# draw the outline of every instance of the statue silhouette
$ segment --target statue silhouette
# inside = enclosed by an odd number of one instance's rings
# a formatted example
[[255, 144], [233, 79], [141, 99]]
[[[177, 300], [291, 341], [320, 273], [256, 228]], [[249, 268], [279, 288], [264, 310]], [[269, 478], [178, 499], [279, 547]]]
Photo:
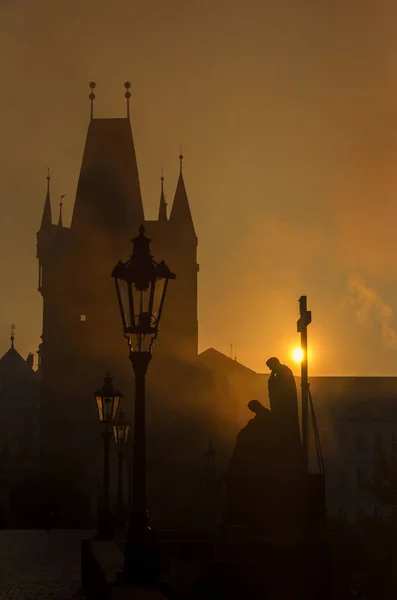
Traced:
[[253, 531], [274, 534], [279, 530], [292, 530], [299, 521], [301, 513], [301, 494], [303, 478], [297, 396], [295, 381], [291, 370], [274, 357], [266, 361], [271, 370], [269, 385], [270, 410], [266, 408], [257, 400], [251, 400], [247, 406], [256, 416], [238, 433], [233, 454], [229, 463], [227, 479], [229, 506], [229, 523]]

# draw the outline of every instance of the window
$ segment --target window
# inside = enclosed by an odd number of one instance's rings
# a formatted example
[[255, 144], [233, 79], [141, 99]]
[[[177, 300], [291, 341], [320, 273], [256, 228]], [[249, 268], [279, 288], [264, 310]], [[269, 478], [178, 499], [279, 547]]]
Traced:
[[397, 455], [397, 435], [395, 434], [393, 434], [392, 437], [391, 449], [391, 453], [394, 455]]
[[85, 314], [81, 314], [80, 316], [80, 320], [81, 322], [85, 322], [86, 320], [86, 316]]
[[375, 453], [379, 453], [382, 452], [382, 433], [380, 432], [378, 432], [374, 434], [374, 441], [373, 448]]

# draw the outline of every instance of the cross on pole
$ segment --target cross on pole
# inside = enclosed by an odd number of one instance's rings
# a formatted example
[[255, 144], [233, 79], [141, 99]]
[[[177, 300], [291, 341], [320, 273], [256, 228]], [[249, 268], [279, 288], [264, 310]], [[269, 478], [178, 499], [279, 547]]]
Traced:
[[308, 349], [307, 330], [308, 326], [311, 322], [311, 311], [307, 311], [307, 297], [302, 295], [299, 301], [300, 317], [297, 323], [297, 330], [301, 335], [301, 348], [302, 352], [301, 369], [301, 381], [302, 425], [302, 446], [304, 463], [306, 472], [308, 472], [309, 463], [308, 440], [309, 411], [308, 402], [309, 398], [308, 369], [307, 351]]

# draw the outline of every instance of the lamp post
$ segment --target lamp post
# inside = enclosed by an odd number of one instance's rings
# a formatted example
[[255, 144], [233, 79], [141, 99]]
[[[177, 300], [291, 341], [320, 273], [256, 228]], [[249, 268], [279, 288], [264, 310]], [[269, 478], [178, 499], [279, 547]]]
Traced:
[[100, 422], [105, 426], [102, 435], [104, 446], [103, 483], [103, 493], [102, 506], [99, 514], [98, 531], [98, 537], [101, 539], [111, 539], [113, 534], [110, 511], [109, 498], [109, 446], [112, 435], [112, 431], [111, 427], [116, 419], [120, 402], [123, 395], [113, 387], [111, 376], [107, 373], [102, 388], [96, 391], [95, 395]]
[[127, 535], [127, 541], [123, 574], [124, 581], [144, 583], [150, 581], [153, 576], [153, 570], [151, 566], [150, 535], [146, 502], [146, 433], [145, 400], [146, 375], [152, 355], [152, 348], [157, 335], [169, 280], [176, 277], [164, 262], [156, 262], [150, 252], [150, 240], [144, 234], [143, 224], [139, 230], [139, 235], [133, 239], [133, 250], [129, 259], [125, 262], [120, 261], [113, 270], [112, 277], [114, 278], [125, 338], [129, 341], [129, 355], [135, 376], [135, 400], [132, 475], [133, 479], [132, 508]]
[[121, 409], [118, 414], [118, 417], [113, 426], [113, 432], [117, 450], [118, 464], [118, 477], [117, 500], [117, 523], [122, 524], [124, 520], [123, 485], [123, 463], [124, 453], [129, 433], [130, 425], [126, 423], [123, 410]]

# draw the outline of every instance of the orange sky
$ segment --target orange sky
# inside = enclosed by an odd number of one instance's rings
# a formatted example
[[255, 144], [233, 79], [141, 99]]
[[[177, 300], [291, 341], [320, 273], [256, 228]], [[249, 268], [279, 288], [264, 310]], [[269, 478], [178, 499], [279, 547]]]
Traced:
[[2, 310], [0, 320], [0, 351], [7, 350], [10, 324], [16, 322], [17, 347], [24, 355], [38, 347], [41, 323], [41, 299], [37, 291], [36, 237], [45, 193], [46, 165], [51, 166], [54, 210], [61, 194], [65, 194], [65, 222], [70, 218], [89, 115], [88, 81], [97, 81], [96, 116], [124, 115], [123, 81], [132, 81], [131, 114], [146, 213], [152, 219], [158, 206], [160, 171], [163, 167], [169, 202], [176, 186], [180, 141], [185, 153], [185, 179], [199, 238], [200, 286], [200, 349], [213, 346], [228, 354], [233, 343], [239, 360], [256, 370], [265, 370], [264, 361], [273, 353], [290, 362], [290, 347], [296, 344], [297, 297], [305, 293], [314, 316], [310, 332], [313, 374], [397, 374], [397, 345], [393, 336], [397, 298], [397, 6], [394, 0], [334, 0], [201, 0], [34, 0], [0, 0], [0, 132], [0, 161]]

